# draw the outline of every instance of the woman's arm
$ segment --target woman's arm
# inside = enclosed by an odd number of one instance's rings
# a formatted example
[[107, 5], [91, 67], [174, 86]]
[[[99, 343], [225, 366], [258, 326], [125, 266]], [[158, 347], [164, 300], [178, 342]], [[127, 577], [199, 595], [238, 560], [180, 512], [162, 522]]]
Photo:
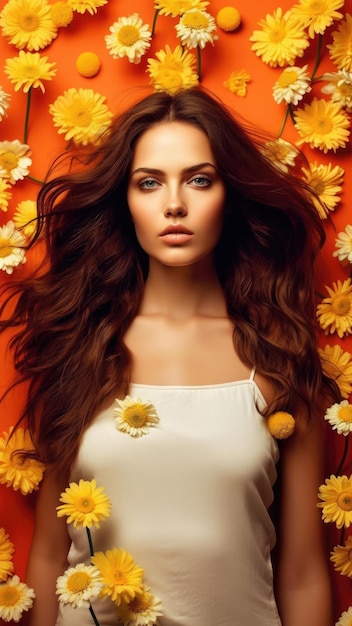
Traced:
[[34, 534], [29, 558], [26, 581], [28, 585], [34, 589], [36, 597], [28, 618], [28, 626], [54, 626], [56, 622], [58, 609], [58, 599], [55, 592], [57, 579], [67, 567], [67, 556], [70, 543], [67, 531], [66, 518], [60, 520], [56, 514], [60, 494], [67, 486], [67, 480], [59, 479], [52, 473], [45, 476], [37, 499]]
[[332, 597], [328, 565], [328, 553], [324, 535], [324, 527], [319, 510], [316, 505], [319, 485], [324, 481], [324, 427], [322, 422], [312, 418], [306, 426], [298, 421], [295, 434], [282, 443], [282, 455], [280, 465], [279, 512], [278, 529], [278, 558], [276, 576], [276, 595], [283, 626], [331, 626], [333, 622], [332, 611]]

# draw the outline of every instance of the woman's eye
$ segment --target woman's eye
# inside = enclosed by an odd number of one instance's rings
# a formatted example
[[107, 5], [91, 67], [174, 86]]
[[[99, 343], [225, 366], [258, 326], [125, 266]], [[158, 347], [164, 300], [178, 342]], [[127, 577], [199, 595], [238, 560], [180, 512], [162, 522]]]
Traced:
[[143, 190], [143, 189], [146, 190], [154, 189], [158, 184], [156, 180], [154, 179], [149, 178], [143, 180], [138, 183], [139, 188]]
[[190, 182], [194, 185], [198, 187], [206, 187], [210, 186], [212, 182], [210, 178], [207, 176], [201, 175], [193, 177]]

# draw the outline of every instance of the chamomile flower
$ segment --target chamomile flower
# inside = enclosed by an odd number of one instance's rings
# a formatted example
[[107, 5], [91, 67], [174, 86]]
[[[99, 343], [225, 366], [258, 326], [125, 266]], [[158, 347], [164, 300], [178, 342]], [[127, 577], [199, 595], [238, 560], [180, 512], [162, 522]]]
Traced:
[[325, 219], [328, 215], [329, 211], [333, 211], [340, 201], [340, 194], [342, 190], [344, 172], [343, 168], [338, 165], [333, 166], [331, 163], [325, 164], [319, 164], [315, 162], [309, 164], [308, 168], [302, 166], [303, 180], [308, 183], [315, 193], [317, 197], [312, 196], [312, 201], [318, 212], [321, 219]]
[[333, 32], [332, 35], [333, 43], [327, 45], [332, 62], [341, 70], [345, 69], [348, 72], [352, 72], [352, 51], [351, 47], [352, 35], [352, 15], [346, 12], [345, 18], [339, 25], [338, 30]]
[[65, 604], [69, 604], [74, 608], [89, 608], [90, 602], [98, 597], [101, 591], [103, 585], [101, 581], [99, 570], [94, 566], [80, 563], [74, 567], [69, 567], [64, 574], [57, 579], [56, 588], [56, 593], [61, 603]]
[[295, 165], [295, 161], [298, 155], [298, 149], [294, 145], [280, 137], [278, 139], [265, 142], [263, 149], [264, 155], [271, 160], [274, 165], [283, 172], [288, 172], [289, 168], [293, 168]]
[[149, 433], [149, 429], [157, 424], [159, 420], [156, 410], [153, 404], [149, 402], [145, 402], [140, 398], [133, 398], [128, 395], [122, 400], [116, 399], [117, 406], [114, 410], [116, 428], [121, 431], [129, 434], [133, 437], [139, 437]]
[[310, 104], [306, 104], [303, 109], [297, 109], [294, 115], [295, 121], [295, 127], [301, 138], [297, 143], [298, 146], [306, 142], [312, 149], [317, 148], [326, 153], [330, 150], [336, 151], [339, 148], [346, 146], [350, 133], [350, 121], [348, 116], [341, 108], [339, 104], [321, 99], [314, 98]]
[[322, 509], [322, 518], [325, 523], [334, 522], [338, 528], [348, 528], [352, 523], [352, 477], [331, 475], [330, 478], [326, 479], [324, 484], [319, 487], [319, 497], [322, 501], [316, 505]]
[[322, 303], [317, 306], [317, 316], [320, 326], [327, 334], [336, 332], [341, 339], [346, 334], [352, 334], [352, 289], [351, 278], [342, 282], [339, 280], [333, 283], [333, 287], [326, 286], [326, 290], [328, 291], [329, 297], [323, 299]]
[[342, 434], [346, 436], [352, 431], [352, 405], [346, 400], [344, 400], [339, 403], [334, 404], [328, 408], [323, 419], [327, 420], [332, 427], [333, 430], [336, 430], [338, 434]]
[[[5, 432], [0, 440], [0, 483], [19, 491], [24, 495], [26, 495], [37, 489], [43, 477], [45, 466], [35, 459], [28, 456], [24, 457], [22, 452], [34, 452], [34, 447], [28, 430], [19, 427], [16, 429], [11, 428], [8, 433]], [[1, 235], [0, 233], [0, 263], [1, 261]]]
[[344, 231], [340, 232], [335, 240], [335, 251], [333, 252], [333, 256], [338, 258], [340, 262], [347, 262], [352, 263], [352, 226], [350, 224], [346, 226]]
[[303, 56], [305, 50], [309, 45], [308, 37], [301, 22], [289, 11], [283, 13], [282, 8], [280, 7], [275, 10], [273, 14], [267, 14], [265, 19], [261, 19], [258, 23], [262, 30], [255, 30], [249, 40], [254, 42], [251, 49], [261, 58], [263, 62], [273, 67], [289, 65], [294, 65], [295, 58]]
[[93, 526], [100, 528], [100, 522], [110, 516], [111, 502], [104, 492], [104, 487], [98, 487], [95, 479], [88, 481], [81, 479], [79, 483], [71, 482], [69, 486], [60, 496], [60, 501], [62, 504], [57, 507], [57, 517], [67, 516], [67, 524], [73, 523], [74, 528], [90, 528]]
[[110, 34], [105, 36], [106, 47], [113, 58], [120, 58], [127, 57], [130, 62], [135, 64], [139, 64], [142, 57], [151, 44], [151, 32], [148, 24], [144, 24], [137, 12], [127, 17], [120, 17], [110, 28]]
[[8, 0], [0, 14], [0, 25], [4, 37], [8, 38], [10, 44], [14, 45], [19, 49], [27, 48], [28, 51], [37, 51], [51, 44], [57, 35], [57, 29], [51, 17], [51, 11], [50, 6], [46, 0]]
[[191, 9], [182, 15], [178, 24], [175, 26], [177, 34], [181, 41], [181, 44], [189, 48], [204, 48], [208, 42], [214, 45], [214, 41], [219, 37], [215, 34], [216, 28], [215, 18], [210, 14], [208, 12], [197, 9]]
[[122, 602], [118, 610], [119, 619], [123, 621], [124, 626], [154, 626], [157, 622], [158, 617], [162, 616], [162, 607], [160, 599], [151, 594], [149, 586], [143, 585], [141, 591], [137, 593], [133, 599], [129, 603]]
[[304, 65], [303, 67], [288, 67], [283, 70], [273, 87], [273, 96], [275, 101], [279, 104], [283, 101], [289, 104], [297, 105], [300, 100], [308, 93], [311, 91], [310, 80], [308, 72], [308, 65]]
[[15, 86], [15, 92], [23, 88], [24, 93], [28, 92], [30, 88], [35, 88], [39, 87], [44, 94], [45, 90], [43, 81], [51, 80], [55, 75], [57, 70], [54, 63], [49, 63], [46, 56], [43, 57], [38, 53], [25, 52], [20, 49], [18, 57], [9, 58], [6, 60], [4, 70], [10, 80]]
[[[4, 271], [8, 274], [12, 274], [15, 267], [25, 263], [26, 261], [24, 246], [25, 244], [25, 239], [16, 229], [14, 224], [11, 220], [0, 228], [0, 270]], [[1, 445], [1, 438], [0, 443]]]
[[352, 72], [347, 72], [344, 68], [335, 73], [326, 73], [322, 76], [322, 80], [329, 81], [327, 85], [323, 86], [321, 90], [323, 93], [330, 94], [332, 101], [340, 104], [347, 112], [352, 113]]
[[0, 178], [8, 179], [13, 185], [19, 180], [23, 180], [28, 174], [32, 161], [30, 157], [31, 153], [28, 144], [22, 144], [18, 139], [11, 141], [6, 140], [0, 142]]
[[25, 583], [21, 582], [18, 576], [14, 575], [13, 577], [0, 584], [0, 618], [7, 622], [12, 621], [19, 623], [22, 617], [24, 611], [28, 611], [32, 607], [34, 596], [35, 598], [34, 590], [28, 587]]
[[198, 76], [195, 67], [196, 62], [194, 57], [188, 50], [182, 50], [182, 46], [177, 46], [172, 51], [167, 44], [165, 50], [161, 50], [155, 54], [156, 59], [148, 58], [147, 71], [150, 77], [150, 82], [156, 91], [164, 91], [171, 94], [174, 94], [182, 89], [188, 88], [198, 84]]
[[100, 593], [101, 597], [111, 597], [112, 601], [119, 607], [122, 601], [129, 602], [135, 598], [136, 594], [142, 592], [142, 581], [144, 572], [142, 568], [135, 564], [133, 557], [122, 548], [115, 548], [104, 553], [100, 552], [95, 553], [91, 560], [93, 564], [98, 568], [103, 583], [103, 587]]
[[352, 392], [352, 354], [344, 350], [338, 345], [331, 346], [327, 345], [324, 349], [319, 349], [319, 353], [322, 361], [322, 366], [325, 373], [335, 381], [339, 388], [342, 397], [347, 399]]
[[340, 20], [343, 16], [343, 14], [336, 10], [344, 6], [344, 0], [299, 0], [299, 3], [293, 6], [291, 10], [293, 15], [297, 16], [308, 29], [309, 38], [313, 38], [315, 34], [323, 34], [328, 27], [332, 24], [334, 20]]
[[14, 567], [12, 556], [14, 552], [14, 546], [9, 537], [4, 528], [0, 528], [0, 582], [4, 581], [13, 573]]

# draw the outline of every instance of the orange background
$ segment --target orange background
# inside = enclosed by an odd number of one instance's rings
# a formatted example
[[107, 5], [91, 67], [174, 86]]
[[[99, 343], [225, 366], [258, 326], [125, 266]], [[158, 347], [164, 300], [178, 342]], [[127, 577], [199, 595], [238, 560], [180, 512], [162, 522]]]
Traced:
[[[143, 20], [151, 25], [154, 13], [153, 0], [110, 0], [106, 6], [99, 8], [96, 15], [74, 13], [74, 20], [68, 28], [60, 30], [57, 39], [40, 53], [57, 64], [57, 74], [53, 80], [45, 82], [45, 95], [38, 89], [33, 89], [28, 141], [31, 149], [33, 163], [29, 174], [42, 180], [51, 161], [64, 148], [65, 142], [53, 126], [48, 106], [69, 87], [91, 88], [106, 97], [109, 109], [115, 114], [130, 98], [145, 95], [149, 80], [145, 72], [146, 58], [151, 57], [168, 43], [172, 49], [177, 42], [174, 26], [178, 19], [159, 15], [152, 45], [139, 65], [130, 64], [127, 59], [113, 59], [106, 49], [104, 36], [109, 33], [109, 27], [119, 18], [137, 11]], [[275, 135], [279, 130], [286, 106], [276, 104], [272, 96], [272, 87], [282, 70], [265, 65], [251, 50], [250, 35], [258, 27], [257, 22], [279, 6], [285, 11], [294, 4], [292, 0], [236, 0], [235, 5], [242, 17], [241, 27], [236, 32], [226, 33], [218, 29], [219, 38], [213, 48], [210, 44], [202, 52], [202, 82], [247, 121]], [[326, 222], [327, 242], [324, 249], [319, 292], [338, 279], [345, 280], [351, 267], [343, 267], [337, 259], [332, 257], [336, 235], [352, 221], [350, 203], [352, 196], [352, 167], [350, 147], [325, 155], [319, 150], [312, 150], [305, 146], [303, 150], [310, 162], [339, 164], [346, 171], [341, 202], [333, 213], [331, 223]], [[26, 559], [33, 525], [33, 509], [34, 495], [24, 496], [0, 485], [0, 526], [5, 528], [16, 548], [14, 557], [16, 573], [24, 580]], [[0, 35], [0, 86], [12, 96], [8, 115], [0, 123], [0, 140], [22, 140], [27, 97], [22, 90], [16, 93], [3, 70], [5, 58], [17, 56], [18, 51]], [[15, 422], [22, 402], [24, 389], [11, 392], [1, 406], [1, 421], [0, 436]], [[19, 200], [35, 199], [39, 186], [27, 180], [18, 182], [12, 189], [13, 195], [7, 214], [0, 212], [0, 227], [10, 219]], [[336, 619], [352, 602], [352, 580], [332, 572], [336, 605]], [[100, 73], [90, 80], [77, 74], [75, 63], [78, 54], [87, 50], [97, 53], [102, 63]], [[328, 428], [327, 476], [336, 471], [344, 443], [344, 437], [336, 435]], [[230, 73], [244, 69], [252, 76], [245, 98], [232, 93], [223, 85]], [[4, 390], [13, 373], [10, 358], [6, 351], [6, 337], [1, 337], [1, 363], [0, 392]], [[325, 44], [331, 42], [331, 32], [339, 27], [336, 21], [324, 34], [323, 58], [317, 74], [336, 71], [329, 58]], [[338, 339], [337, 335], [321, 335], [321, 344], [339, 344], [345, 350], [352, 352], [352, 338]], [[311, 70], [314, 63], [317, 41], [316, 36], [303, 58], [296, 61], [301, 68], [307, 62]], [[339, 542], [340, 536], [335, 528], [328, 524], [329, 546], [327, 553]], [[294, 143], [299, 138], [289, 119], [282, 136]], [[230, 4], [224, 0], [211, 0], [208, 10], [214, 17], [219, 9]], [[25, 274], [35, 262], [35, 251], [29, 256], [27, 264], [13, 271], [18, 275]], [[309, 101], [312, 96], [323, 97], [319, 82], [305, 100]], [[352, 456], [351, 451], [343, 469], [344, 474], [351, 475]], [[352, 0], [346, 0], [342, 13], [352, 13]], [[1, 281], [10, 281], [14, 279], [2, 273]], [[0, 0], [1, 9], [6, 3]]]

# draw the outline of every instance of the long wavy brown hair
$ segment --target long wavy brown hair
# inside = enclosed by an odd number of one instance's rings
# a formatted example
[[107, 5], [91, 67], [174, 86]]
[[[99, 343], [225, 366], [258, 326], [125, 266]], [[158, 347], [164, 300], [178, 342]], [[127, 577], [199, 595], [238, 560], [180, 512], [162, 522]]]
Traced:
[[16, 333], [11, 342], [19, 382], [28, 381], [28, 393], [21, 420], [26, 419], [37, 448], [37, 457], [59, 469], [69, 467], [75, 457], [83, 433], [101, 407], [114, 396], [127, 393], [133, 364], [131, 355], [124, 342], [124, 336], [139, 309], [148, 270], [148, 259], [137, 242], [126, 199], [127, 184], [136, 141], [151, 125], [168, 120], [184, 121], [199, 128], [208, 136], [219, 171], [227, 190], [223, 231], [215, 252], [216, 267], [225, 295], [229, 316], [234, 324], [234, 347], [243, 362], [272, 380], [277, 395], [266, 411], [283, 409], [294, 413], [303, 407], [316, 406], [321, 396], [335, 392], [334, 383], [324, 376], [317, 351], [313, 262], [324, 241], [324, 232], [306, 186], [292, 175], [283, 173], [265, 157], [258, 136], [245, 129], [224, 105], [200, 88], [192, 88], [172, 96], [162, 92], [149, 95], [116, 118], [108, 136], [95, 149], [72, 152], [66, 173], [48, 177], [38, 196], [38, 224], [36, 238], [45, 237], [47, 255], [44, 265], [36, 275], [6, 288], [5, 301], [15, 299], [16, 304], [11, 315], [5, 316], [6, 302], [2, 309], [1, 328], [16, 327]]

